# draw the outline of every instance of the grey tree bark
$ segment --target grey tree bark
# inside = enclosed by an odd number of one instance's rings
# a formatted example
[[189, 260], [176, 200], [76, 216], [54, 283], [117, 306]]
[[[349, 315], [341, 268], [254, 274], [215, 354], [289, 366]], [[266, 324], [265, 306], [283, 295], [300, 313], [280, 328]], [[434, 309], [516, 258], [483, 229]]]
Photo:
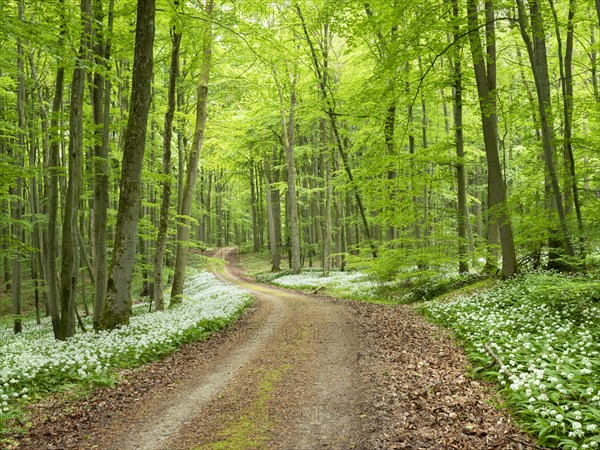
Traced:
[[324, 277], [328, 275], [331, 269], [331, 248], [333, 231], [332, 216], [332, 200], [333, 192], [331, 176], [331, 153], [328, 145], [326, 125], [325, 119], [321, 119], [321, 137], [323, 148], [323, 155], [325, 170], [325, 226], [323, 240], [323, 259], [322, 264]]
[[[94, 288], [93, 325], [94, 329], [99, 329], [106, 294], [108, 273], [106, 240], [107, 236], [107, 218], [109, 202], [109, 139], [111, 78], [104, 77], [101, 71], [97, 71], [94, 76], [93, 103], [93, 116], [96, 127], [96, 143], [94, 147], [95, 162], [94, 169], [95, 174], [93, 224], [94, 264], [95, 283]], [[105, 37], [102, 25], [103, 19], [102, 0], [95, 0], [93, 5], [96, 28], [94, 51], [96, 55], [96, 63], [108, 70], [111, 45], [109, 37]], [[108, 14], [108, 36], [112, 32], [114, 11], [114, 0], [110, 0]]]
[[287, 120], [284, 104], [283, 87], [278, 83], [280, 102], [280, 114], [282, 129], [282, 141], [286, 154], [287, 182], [287, 197], [289, 210], [290, 228], [291, 272], [297, 275], [301, 270], [300, 245], [300, 234], [299, 227], [298, 208], [295, 182], [296, 173], [294, 156], [295, 138], [295, 119], [296, 97], [296, 75], [294, 75], [290, 85], [290, 97], [289, 116]]
[[63, 219], [61, 255], [60, 286], [59, 294], [60, 302], [60, 320], [59, 339], [64, 340], [71, 336], [75, 333], [75, 325], [76, 291], [79, 267], [78, 218], [80, 194], [82, 178], [83, 142], [83, 104], [86, 73], [86, 61], [89, 49], [89, 40], [91, 33], [91, 0], [81, 0], [81, 13], [82, 31], [78, 56], [78, 62], [74, 70], [71, 89], [69, 128], [68, 163], [68, 180]]
[[579, 236], [580, 253], [584, 248], [584, 230], [575, 165], [573, 149], [573, 129], [572, 125], [573, 119], [573, 62], [574, 40], [574, 23], [576, 4], [575, 0], [569, 0], [569, 5], [567, 21], [567, 34], [565, 46], [564, 59], [562, 52], [562, 42], [559, 23], [554, 0], [549, 0], [553, 15], [558, 49], [559, 64], [561, 79], [561, 86], [563, 101], [564, 138], [563, 147], [564, 179], [565, 206], [566, 214], [570, 214], [573, 207], [575, 211]]
[[[48, 228], [46, 236], [47, 278], [48, 300], [55, 339], [60, 337], [60, 316], [58, 305], [57, 266], [56, 261], [58, 252], [57, 229], [59, 206], [59, 194], [60, 148], [61, 137], [59, 128], [61, 107], [63, 102], [64, 92], [64, 77], [65, 69], [63, 63], [59, 62], [57, 69], [50, 125], [50, 153], [48, 163], [49, 175], [46, 188], [49, 197], [48, 202]], [[66, 34], [66, 27], [64, 13], [64, 0], [59, 0], [59, 9], [61, 16], [61, 25], [58, 41], [59, 47], [63, 45]]]
[[462, 72], [459, 29], [458, 21], [460, 17], [458, 0], [453, 0], [452, 3], [454, 20], [457, 22], [454, 27], [453, 44], [456, 46], [453, 60], [454, 72], [453, 97], [453, 109], [455, 142], [457, 161], [456, 166], [457, 188], [457, 223], [458, 245], [458, 265], [459, 273], [468, 272], [467, 233], [468, 212], [467, 207], [466, 184], [466, 172], [464, 162], [463, 110], [462, 79]]
[[[160, 210], [159, 226], [154, 263], [154, 272], [153, 297], [156, 310], [160, 311], [164, 308], [163, 289], [163, 271], [164, 257], [168, 232], [169, 216], [169, 212], [171, 197], [171, 144], [173, 129], [173, 123], [176, 104], [176, 95], [177, 81], [179, 74], [179, 52], [182, 33], [174, 24], [171, 31], [172, 42], [167, 106], [165, 117], [163, 140], [163, 167], [162, 198]], [[179, 2], [175, 1], [175, 7], [177, 8]]]
[[[519, 28], [527, 49], [534, 78], [538, 100], [538, 108], [541, 124], [543, 150], [545, 165], [550, 187], [552, 199], [551, 207], [556, 212], [560, 224], [561, 234], [560, 238], [565, 252], [568, 256], [575, 256], [567, 223], [565, 209], [554, 161], [556, 152], [552, 110], [550, 86], [545, 38], [544, 22], [539, 0], [531, 0], [529, 4], [530, 14], [526, 12], [523, 0], [516, 0], [517, 4]], [[528, 22], [530, 22], [532, 32], [529, 34]]]
[[155, 25], [155, 0], [138, 0], [132, 88], [129, 116], [125, 133], [119, 202], [110, 274], [107, 285], [107, 295], [99, 328], [109, 330], [128, 323], [131, 312], [131, 284], [136, 257], [137, 237], [137, 229], [141, 200], [141, 173], [143, 164], [148, 118], [151, 99], [151, 88], [153, 65], [153, 49]]
[[[190, 226], [189, 219], [197, 176], [199, 158], [204, 138], [205, 126], [207, 118], [207, 107], [208, 87], [212, 54], [212, 22], [206, 22], [203, 36], [203, 49], [197, 93], [197, 105], [195, 129], [190, 153], [188, 159], [188, 167], [183, 191], [181, 207], [181, 219], [177, 226], [177, 242], [175, 270], [171, 295], [171, 305], [175, 305], [181, 302], [183, 293], [185, 273], [187, 261], [188, 242], [190, 235]], [[210, 18], [212, 15], [214, 0], [207, 0], [204, 7], [206, 15]]]
[[[281, 251], [281, 223], [280, 196], [279, 189], [273, 185], [278, 180], [274, 172], [271, 168], [268, 155], [264, 155], [263, 160], [265, 183], [265, 188], [267, 203], [269, 241], [272, 265], [271, 271], [276, 272], [280, 271]], [[273, 154], [276, 155], [278, 149], [275, 149]]]
[[469, 38], [480, 105], [482, 124], [488, 169], [488, 223], [497, 223], [499, 228], [502, 256], [502, 277], [511, 277], [517, 273], [517, 262], [511, 223], [506, 204], [506, 193], [498, 150], [497, 131], [496, 78], [496, 70], [495, 25], [493, 0], [485, 1], [486, 21], [485, 31], [486, 41], [486, 54], [484, 55], [479, 28], [477, 0], [467, 0], [467, 6], [468, 22], [470, 31]]
[[[39, 289], [42, 287], [35, 269], [36, 265], [39, 268], [41, 277], [45, 283], [48, 278], [47, 263], [47, 242], [44, 238], [48, 228], [35, 221], [33, 225], [32, 233], [33, 247], [40, 249], [31, 259], [32, 276], [34, 280], [35, 292], [36, 318], [40, 324], [38, 303], [40, 290], [46, 307], [46, 314], [49, 314], [49, 307], [47, 297], [47, 289]], [[44, 92], [45, 88], [39, 80], [38, 72], [34, 59], [34, 52], [29, 52], [28, 56], [29, 60], [32, 78], [36, 80], [35, 87], [39, 104], [39, 112], [41, 121], [43, 162], [46, 167], [50, 151], [49, 148], [49, 122], [48, 114], [45, 103]], [[39, 214], [48, 214], [47, 207], [42, 210], [40, 202], [40, 192], [44, 192], [40, 187], [38, 183], [38, 179], [33, 173], [30, 179], [31, 203], [32, 214], [36, 217]], [[30, 167], [34, 167], [40, 163], [36, 146], [32, 144], [29, 148], [29, 161]], [[29, 126], [30, 141], [34, 143], [35, 130]]]
[[256, 193], [255, 184], [255, 172], [254, 161], [250, 159], [249, 166], [249, 176], [250, 186], [251, 206], [252, 228], [252, 234], [253, 248], [254, 252], [258, 252], [260, 248], [259, 235], [258, 212], [258, 201]]
[[[13, 329], [14, 333], [22, 333], [22, 294], [21, 245], [23, 242], [23, 231], [21, 223], [22, 213], [23, 177], [19, 174], [16, 180], [15, 186], [11, 189], [14, 199], [12, 206], [12, 215], [13, 219], [12, 232], [13, 241], [18, 247], [13, 251], [12, 264], [12, 283], [11, 287], [12, 303], [12, 312], [14, 316]], [[26, 126], [25, 105], [25, 87], [24, 58], [23, 43], [19, 37], [17, 40], [17, 70], [18, 74], [17, 91], [17, 105], [18, 127], [16, 147], [14, 150], [14, 160], [16, 167], [23, 168], [23, 156], [25, 149], [25, 130]], [[20, 0], [17, 4], [19, 20], [24, 20], [24, 1]]]

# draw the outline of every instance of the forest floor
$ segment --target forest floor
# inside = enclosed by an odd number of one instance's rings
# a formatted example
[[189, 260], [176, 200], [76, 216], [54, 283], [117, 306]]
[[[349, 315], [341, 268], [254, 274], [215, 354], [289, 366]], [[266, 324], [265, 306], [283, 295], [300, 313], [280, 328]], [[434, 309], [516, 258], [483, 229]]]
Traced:
[[55, 395], [34, 406], [28, 432], [18, 439], [19, 448], [36, 449], [316, 449], [519, 449], [536, 448], [535, 440], [517, 429], [494, 395], [492, 386], [467, 377], [468, 365], [464, 354], [447, 332], [428, 323], [409, 306], [389, 306], [334, 299], [263, 285], [246, 278], [235, 266], [230, 265], [216, 275], [222, 280], [248, 290], [258, 300], [236, 323], [205, 341], [187, 345], [163, 360], [123, 372], [115, 388], [96, 389], [87, 396]]

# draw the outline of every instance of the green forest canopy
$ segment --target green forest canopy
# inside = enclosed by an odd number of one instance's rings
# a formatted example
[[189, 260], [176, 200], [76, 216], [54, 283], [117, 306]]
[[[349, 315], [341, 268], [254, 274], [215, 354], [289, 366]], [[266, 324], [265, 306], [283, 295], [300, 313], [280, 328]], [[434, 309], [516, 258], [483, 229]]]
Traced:
[[[127, 321], [131, 306], [130, 288], [114, 294], [113, 274], [129, 264], [134, 272], [134, 293], [154, 296], [157, 309], [162, 307], [161, 291], [170, 282], [183, 283], [187, 247], [236, 246], [271, 253], [274, 270], [280, 270], [282, 257], [294, 272], [307, 265], [344, 269], [348, 261], [370, 267], [380, 279], [390, 279], [404, 269], [482, 270], [507, 276], [533, 266], [575, 271], [593, 262], [598, 253], [600, 213], [599, 147], [600, 107], [597, 61], [600, 12], [593, 1], [499, 0], [482, 4], [474, 0], [424, 1], [218, 1], [109, 0], [6, 0], [0, 6], [0, 236], [3, 289], [12, 297], [15, 331], [19, 331], [22, 305], [45, 304], [60, 339], [74, 333], [76, 303], [93, 303], [94, 326], [111, 328]], [[137, 230], [131, 259], [121, 255], [119, 210], [136, 211], [128, 220]], [[143, 129], [139, 184], [124, 150]], [[136, 60], [151, 62], [146, 77], [151, 94], [147, 124], [136, 99], [146, 99], [142, 63], [136, 79]], [[129, 182], [141, 198], [123, 196], [123, 186]], [[173, 286], [174, 300], [182, 291]]]

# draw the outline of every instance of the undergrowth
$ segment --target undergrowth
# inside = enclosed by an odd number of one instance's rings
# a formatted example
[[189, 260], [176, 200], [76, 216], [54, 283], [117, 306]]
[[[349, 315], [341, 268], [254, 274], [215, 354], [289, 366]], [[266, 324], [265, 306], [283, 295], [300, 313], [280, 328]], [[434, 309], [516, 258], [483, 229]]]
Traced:
[[458, 298], [451, 302], [429, 302], [419, 309], [434, 322], [450, 328], [463, 343], [470, 358], [477, 367], [476, 372], [486, 379], [496, 383], [507, 403], [524, 428], [537, 435], [540, 445], [568, 449], [591, 449], [600, 446], [600, 286], [596, 278], [584, 275], [572, 276], [538, 272], [514, 278], [482, 293]]
[[129, 324], [110, 332], [95, 332], [80, 333], [65, 341], [55, 341], [51, 325], [47, 319], [41, 326], [26, 324], [25, 331], [19, 335], [0, 333], [0, 448], [10, 445], [2, 436], [10, 430], [14, 432], [27, 404], [49, 393], [88, 385], [114, 385], [118, 369], [134, 367], [166, 356], [183, 344], [204, 339], [213, 332], [234, 321], [251, 302], [251, 297], [242, 290], [218, 281], [212, 274], [197, 272], [186, 281], [185, 301], [176, 307], [161, 312], [147, 313], [145, 304], [135, 309]]
[[321, 270], [306, 270], [297, 275], [292, 275], [288, 269], [277, 273], [262, 273], [255, 276], [256, 280], [263, 283], [272, 284], [298, 290], [318, 291], [320, 293], [350, 299], [389, 304], [405, 304], [429, 300], [488, 279], [484, 276], [468, 273], [462, 274], [442, 273], [434, 271], [408, 271], [397, 274], [395, 280], [386, 282], [380, 281], [370, 273], [351, 271], [345, 272], [331, 271], [327, 277], [323, 276]]

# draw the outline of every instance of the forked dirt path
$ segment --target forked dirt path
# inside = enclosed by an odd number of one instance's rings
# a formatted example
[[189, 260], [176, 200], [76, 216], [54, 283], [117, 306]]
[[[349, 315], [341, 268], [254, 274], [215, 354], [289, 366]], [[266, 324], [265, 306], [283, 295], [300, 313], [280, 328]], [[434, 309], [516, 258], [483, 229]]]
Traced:
[[[250, 292], [259, 304], [257, 312], [243, 329], [233, 335], [198, 367], [195, 376], [182, 382], [176, 389], [162, 392], [141, 401], [135, 411], [129, 411], [126, 428], [116, 420], [114, 430], [106, 430], [110, 439], [95, 443], [105, 449], [136, 450], [207, 448], [301, 448], [359, 448], [365, 439], [363, 432], [368, 415], [361, 409], [365, 403], [361, 390], [365, 385], [358, 362], [358, 327], [355, 316], [342, 304], [248, 281], [231, 265], [216, 277]], [[216, 256], [228, 257], [225, 252]]]

